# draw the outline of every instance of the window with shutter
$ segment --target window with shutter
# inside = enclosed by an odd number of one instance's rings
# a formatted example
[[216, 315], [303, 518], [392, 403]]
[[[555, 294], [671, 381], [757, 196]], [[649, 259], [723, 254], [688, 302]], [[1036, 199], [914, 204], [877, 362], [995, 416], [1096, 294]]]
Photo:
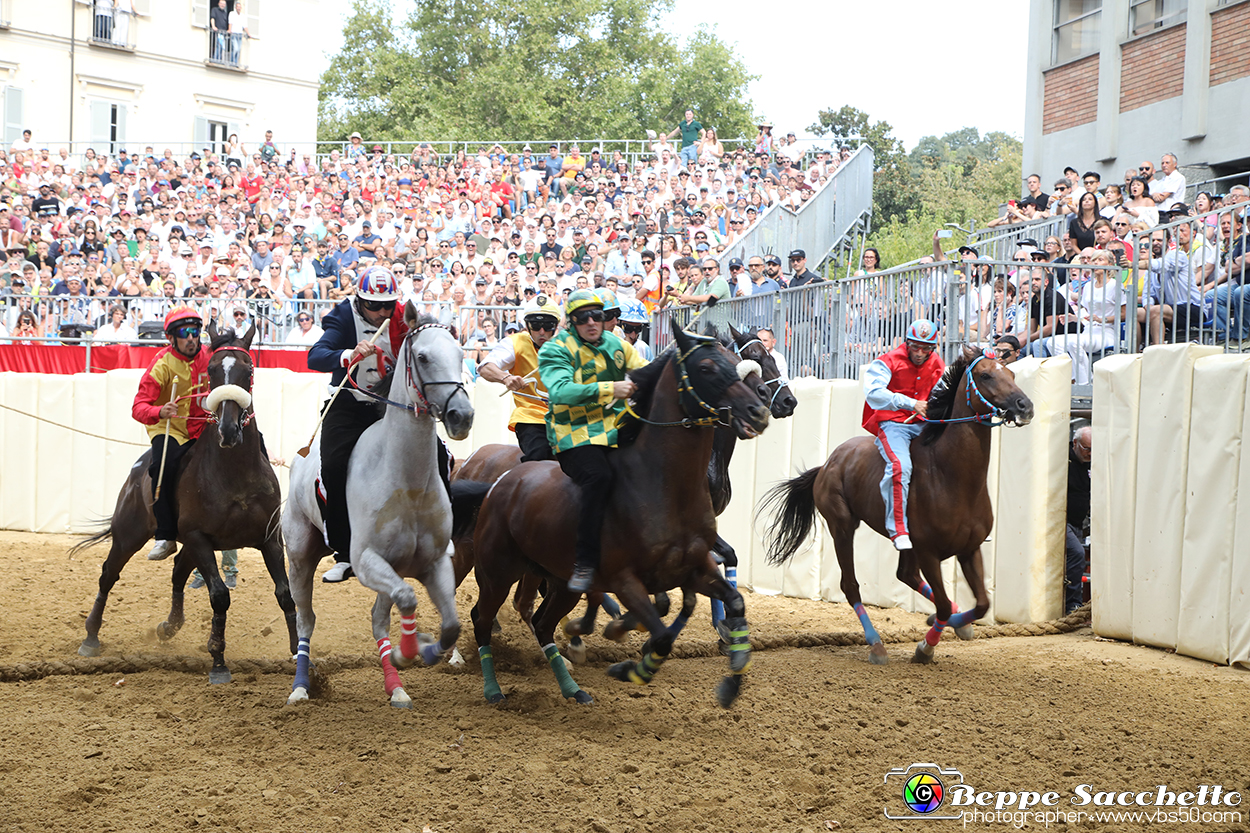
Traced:
[[132, 0], [136, 16], [147, 16], [151, 14], [150, 10], [151, 0]]
[[209, 134], [208, 119], [202, 116], [195, 116], [194, 120], [193, 135], [194, 150], [201, 151], [209, 147]]
[[3, 145], [6, 149], [11, 146], [13, 142], [21, 138], [24, 127], [23, 102], [23, 91], [15, 87], [9, 86], [4, 89], [3, 98]]
[[247, 25], [248, 33], [251, 39], [255, 39], [260, 37], [260, 12], [261, 0], [246, 0], [245, 5], [245, 9], [247, 17]]
[[192, 0], [192, 21], [191, 19], [192, 26], [202, 28], [208, 28], [209, 24], [209, 0]]
[[125, 147], [126, 135], [126, 126], [128, 106], [121, 104], [112, 105], [112, 139], [113, 145], [112, 152], [116, 153], [117, 150]]
[[111, 154], [112, 124], [112, 103], [103, 101], [90, 101], [90, 128], [89, 139], [97, 154]]

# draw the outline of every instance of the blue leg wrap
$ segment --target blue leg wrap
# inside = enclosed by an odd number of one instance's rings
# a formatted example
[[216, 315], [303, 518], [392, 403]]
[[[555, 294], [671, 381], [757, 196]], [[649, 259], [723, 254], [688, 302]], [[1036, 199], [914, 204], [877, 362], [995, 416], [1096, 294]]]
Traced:
[[310, 687], [309, 671], [310, 661], [310, 638], [303, 637], [298, 640], [296, 663], [296, 672], [293, 684], [292, 690], [303, 687], [307, 691]]
[[604, 594], [602, 600], [601, 607], [611, 618], [620, 618], [621, 614], [621, 609], [619, 605], [611, 595]]
[[854, 610], [859, 620], [864, 631], [867, 642], [871, 645], [881, 642], [880, 636], [871, 622], [866, 611], [861, 603], [854, 605]]
[[932, 589], [928, 583], [922, 579], [921, 579], [919, 587], [917, 591], [925, 598], [931, 602], [934, 600], [934, 595]]
[[948, 621], [948, 626], [952, 628], [960, 628], [973, 623], [974, 619], [974, 611], [968, 610], [953, 614]]

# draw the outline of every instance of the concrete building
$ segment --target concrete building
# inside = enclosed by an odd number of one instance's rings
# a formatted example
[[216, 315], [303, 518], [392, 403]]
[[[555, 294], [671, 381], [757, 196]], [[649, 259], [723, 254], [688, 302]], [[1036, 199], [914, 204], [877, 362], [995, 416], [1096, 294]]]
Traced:
[[1121, 183], [1125, 170], [1151, 159], [1157, 169], [1162, 153], [1174, 153], [1191, 186], [1203, 180], [1250, 171], [1250, 136], [1246, 130], [1246, 114], [1250, 112], [1250, 0], [1030, 0], [1026, 120], [1024, 140], [1024, 173], [1040, 172], [1045, 191], [1066, 165], [1100, 172], [1104, 183]]
[[[67, 148], [79, 156], [89, 147], [110, 155], [125, 147], [133, 153], [151, 144], [158, 153], [168, 148], [179, 154], [211, 146], [215, 149], [233, 132], [252, 153], [270, 128], [284, 156], [297, 141], [299, 150], [312, 151], [316, 134], [319, 79], [309, 50], [316, 27], [326, 25], [321, 0], [225, 0], [226, 15], [210, 15], [209, 0], [0, 0], [0, 96], [3, 106], [3, 142], [6, 149], [29, 128], [36, 147]], [[246, 32], [217, 31], [216, 22], [236, 11], [235, 24]]]

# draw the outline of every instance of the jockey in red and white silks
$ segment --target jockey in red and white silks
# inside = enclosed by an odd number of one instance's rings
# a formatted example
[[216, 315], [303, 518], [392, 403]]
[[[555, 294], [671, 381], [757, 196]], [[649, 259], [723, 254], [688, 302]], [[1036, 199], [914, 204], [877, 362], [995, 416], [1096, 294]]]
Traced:
[[919, 318], [908, 327], [904, 343], [872, 362], [865, 372], [864, 428], [876, 436], [876, 445], [886, 461], [881, 490], [886, 509], [885, 527], [897, 550], [912, 548], [907, 521], [907, 499], [912, 469], [911, 458], [911, 442], [923, 429], [923, 421], [915, 418], [926, 416], [928, 397], [946, 369], [942, 358], [935, 353], [938, 331], [934, 322]]

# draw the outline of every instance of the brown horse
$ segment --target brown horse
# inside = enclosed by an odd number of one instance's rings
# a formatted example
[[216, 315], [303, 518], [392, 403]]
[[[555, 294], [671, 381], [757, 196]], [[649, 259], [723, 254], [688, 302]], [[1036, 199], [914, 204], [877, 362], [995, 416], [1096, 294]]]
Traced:
[[[160, 640], [172, 639], [184, 623], [184, 588], [191, 570], [197, 567], [206, 580], [213, 617], [208, 649], [214, 660], [209, 682], [226, 683], [232, 677], [224, 661], [224, 631], [230, 595], [218, 572], [215, 551], [251, 547], [259, 549], [275, 586], [275, 595], [287, 621], [292, 655], [297, 649], [295, 606], [290, 594], [278, 514], [281, 499], [278, 481], [266, 454], [250, 402], [254, 367], [249, 351], [256, 330], [254, 325], [241, 340], [230, 327], [219, 333], [214, 323], [209, 323], [212, 357], [208, 365], [209, 391], [204, 407], [211, 415], [201, 437], [183, 458], [177, 488], [179, 539], [182, 546], [173, 563], [171, 608], [167, 619], [156, 628]], [[151, 450], [142, 454], [122, 488], [107, 529], [74, 546], [71, 553], [111, 538], [111, 549], [102, 567], [98, 594], [86, 624], [87, 635], [78, 650], [82, 656], [97, 656], [102, 652], [98, 636], [108, 595], [127, 562], [151, 537], [156, 527], [151, 508], [152, 486], [148, 471]]]
[[[717, 698], [727, 707], [736, 697], [751, 653], [743, 598], [720, 574], [710, 551], [716, 539], [715, 516], [705, 479], [715, 423], [731, 424], [742, 438], [754, 436], [767, 425], [768, 411], [754, 391], [740, 380], [736, 363], [712, 340], [686, 333], [674, 326], [677, 347], [631, 375], [637, 386], [634, 409], [640, 421], [621, 430], [636, 435], [636, 441], [613, 454], [616, 483], [604, 523], [602, 560], [591, 590], [614, 592], [644, 623], [652, 635], [652, 646], [640, 663], [620, 662], [608, 671], [613, 677], [646, 684], [670, 652], [676, 634], [666, 627], [648, 596], [677, 587], [721, 599], [729, 613], [732, 674], [719, 685]], [[485, 696], [491, 703], [505, 699], [495, 678], [491, 648], [492, 620], [514, 584], [530, 571], [548, 579], [549, 591], [534, 617], [534, 632], [558, 680], [562, 694], [588, 704], [592, 698], [572, 680], [553, 642], [555, 625], [579, 602], [580, 594], [569, 591], [565, 584], [572, 571], [580, 492], [553, 462], [530, 462], [518, 466], [496, 481], [481, 506], [474, 540], [479, 598], [472, 618], [482, 664]]]
[[[908, 504], [908, 527], [914, 547], [900, 553], [897, 578], [932, 601], [938, 610], [932, 627], [915, 651], [914, 662], [931, 663], [935, 646], [948, 623], [963, 638], [972, 638], [970, 624], [989, 610], [980, 547], [992, 528], [993, 516], [986, 481], [991, 444], [990, 425], [997, 416], [1023, 426], [1033, 418], [1033, 404], [1014, 382], [1014, 374], [991, 355], [966, 346], [929, 397], [927, 425], [912, 446], [913, 473]], [[773, 509], [780, 513], [765, 535], [770, 563], [781, 564], [793, 556], [810, 534], [817, 509], [823, 515], [833, 537], [841, 575], [841, 589], [861, 620], [873, 664], [886, 664], [889, 656], [863, 608], [854, 570], [853, 538], [861, 520], [886, 538], [884, 501], [880, 489], [885, 463], [872, 438], [863, 435], [840, 444], [825, 463], [773, 488], [761, 506], [761, 513]], [[943, 586], [939, 564], [954, 554], [977, 601], [974, 610], [954, 614]]]

